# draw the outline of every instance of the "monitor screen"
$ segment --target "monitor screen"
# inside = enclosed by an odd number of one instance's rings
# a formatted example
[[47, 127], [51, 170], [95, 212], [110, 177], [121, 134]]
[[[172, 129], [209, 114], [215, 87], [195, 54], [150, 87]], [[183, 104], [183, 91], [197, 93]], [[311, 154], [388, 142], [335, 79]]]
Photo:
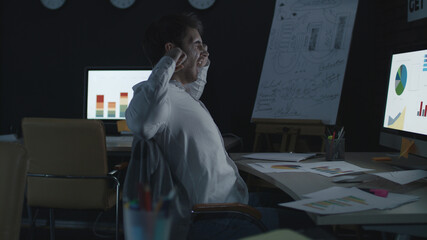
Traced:
[[[391, 54], [391, 60], [388, 83], [388, 87], [383, 124], [383, 129], [380, 138], [380, 143], [385, 146], [391, 147], [396, 149], [400, 149], [401, 139], [404, 137], [414, 140], [417, 146], [417, 153], [420, 155], [427, 155], [421, 147], [427, 143], [427, 53], [427, 49], [420, 50], [402, 51]], [[396, 138], [393, 145], [391, 146], [392, 138]]]
[[90, 119], [111, 120], [116, 120], [125, 119], [125, 111], [129, 103], [133, 96], [133, 92], [132, 87], [139, 82], [147, 80], [152, 70], [148, 68], [129, 68], [119, 67], [117, 68], [86, 68], [85, 79], [85, 90], [84, 113], [84, 118]]

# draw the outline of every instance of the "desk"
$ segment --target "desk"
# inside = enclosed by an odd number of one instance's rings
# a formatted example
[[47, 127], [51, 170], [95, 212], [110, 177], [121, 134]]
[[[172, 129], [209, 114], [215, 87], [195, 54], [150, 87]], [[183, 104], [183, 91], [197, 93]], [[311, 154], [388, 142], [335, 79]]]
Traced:
[[131, 135], [124, 135], [120, 136], [106, 136], [106, 147], [108, 152], [131, 152], [132, 146], [133, 136]]
[[[386, 180], [380, 180], [371, 184], [381, 184], [381, 186], [370, 186], [372, 187], [385, 188], [393, 192], [419, 196], [420, 200], [389, 210], [371, 210], [360, 212], [344, 214], [328, 215], [321, 215], [308, 213], [318, 225], [368, 224], [427, 224], [427, 180], [422, 180], [401, 186]], [[293, 173], [262, 173], [250, 167], [248, 163], [260, 162], [264, 160], [249, 159], [242, 157], [243, 153], [235, 153], [230, 155], [240, 170], [256, 176], [276, 186], [296, 200], [302, 199], [302, 195], [334, 186], [350, 187], [355, 186], [360, 186], [360, 183], [333, 183], [331, 178], [316, 174], [303, 172]], [[385, 156], [385, 153], [370, 153], [357, 152], [353, 153], [346, 153], [345, 157], [347, 162], [357, 165], [364, 168], [375, 169], [371, 172], [395, 171], [396, 169], [388, 163], [376, 162], [371, 160], [372, 157], [381, 156]], [[420, 165], [427, 165], [427, 160], [419, 159], [411, 159], [411, 161], [415, 161]], [[323, 158], [305, 160], [304, 162], [308, 162], [325, 161]], [[405, 160], [393, 159], [393, 162], [400, 162]]]

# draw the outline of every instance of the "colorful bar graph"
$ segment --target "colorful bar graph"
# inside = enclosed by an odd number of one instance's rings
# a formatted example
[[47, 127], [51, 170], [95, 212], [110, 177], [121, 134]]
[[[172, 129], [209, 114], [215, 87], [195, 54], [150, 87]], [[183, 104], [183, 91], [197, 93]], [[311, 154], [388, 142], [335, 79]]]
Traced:
[[417, 111], [417, 116], [426, 117], [427, 115], [427, 105], [423, 105], [423, 101], [421, 101], [420, 106], [420, 108], [418, 112]]
[[120, 94], [120, 117], [125, 117], [125, 112], [127, 108], [128, 104], [128, 94], [127, 92], [123, 92], [121, 93]]
[[427, 71], [427, 53], [424, 58], [423, 71]]
[[104, 113], [104, 95], [96, 95], [96, 117], [103, 117]]
[[320, 210], [325, 210], [329, 207], [349, 207], [354, 206], [354, 204], [368, 205], [365, 200], [351, 195], [345, 197], [327, 200], [315, 202], [308, 203], [303, 205], [305, 206]]
[[345, 171], [341, 170], [343, 169], [337, 168], [329, 168], [329, 166], [320, 166], [318, 167], [312, 168], [312, 169], [320, 172], [324, 172], [330, 174], [339, 174], [352, 172], [351, 170]]
[[116, 113], [116, 102], [108, 102], [108, 117], [115, 117]]

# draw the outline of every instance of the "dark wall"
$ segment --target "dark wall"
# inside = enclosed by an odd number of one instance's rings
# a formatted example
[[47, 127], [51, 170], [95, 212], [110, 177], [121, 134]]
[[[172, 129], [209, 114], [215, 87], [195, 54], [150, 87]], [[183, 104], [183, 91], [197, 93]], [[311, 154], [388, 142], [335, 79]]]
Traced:
[[[232, 132], [242, 137], [247, 151], [252, 148], [254, 128], [250, 121], [261, 71], [275, 4], [274, 0], [218, 0], [209, 10], [199, 11], [191, 8], [187, 0], [159, 0], [153, 1], [137, 0], [135, 5], [125, 10], [116, 9], [106, 0], [68, 0], [61, 9], [54, 11], [44, 8], [38, 0], [1, 1], [1, 33], [0, 134], [20, 133], [21, 118], [25, 116], [78, 118], [82, 116], [83, 92], [83, 69], [87, 66], [132, 66], [149, 65], [142, 52], [140, 41], [148, 23], [162, 15], [174, 12], [193, 11], [204, 21], [205, 31], [203, 38], [209, 47], [210, 57], [212, 62], [208, 77], [208, 84], [202, 98], [222, 132]], [[420, 20], [415, 23], [406, 23], [406, 1], [360, 0], [353, 35], [337, 124], [345, 125], [348, 151], [378, 150], [378, 138], [386, 80], [385, 52], [392, 44], [388, 43], [392, 27], [399, 26], [413, 39], [418, 39], [419, 32], [411, 27], [426, 28], [426, 20]], [[395, 39], [395, 46], [408, 39]], [[424, 33], [420, 41], [427, 40]]]
[[149, 65], [142, 52], [141, 40], [148, 23], [165, 14], [174, 12], [193, 11], [203, 20], [205, 28], [204, 41], [208, 44], [212, 63], [205, 93], [203, 99], [220, 128], [224, 132], [234, 132], [245, 136], [251, 132], [250, 118], [274, 9], [275, 1], [248, 1], [244, 0], [224, 1], [217, 1], [212, 8], [204, 11], [198, 11], [190, 7], [187, 0], [163, 0], [149, 1], [137, 0], [135, 5], [125, 10], [116, 9], [106, 0], [68, 0], [63, 7], [55, 11], [44, 8], [38, 0], [26, 0], [22, 1], [2, 1], [1, 64], [1, 113], [0, 130], [2, 134], [19, 131], [21, 118], [26, 116], [49, 117], [82, 117], [83, 71], [85, 66], [130, 66]]

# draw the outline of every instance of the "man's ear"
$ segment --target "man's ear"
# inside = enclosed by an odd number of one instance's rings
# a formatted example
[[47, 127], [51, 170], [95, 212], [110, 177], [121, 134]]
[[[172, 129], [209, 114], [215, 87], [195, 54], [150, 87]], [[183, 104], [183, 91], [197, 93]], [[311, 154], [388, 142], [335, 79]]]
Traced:
[[169, 42], [168, 41], [165, 45], [165, 52], [167, 52], [171, 50], [171, 49], [175, 47], [175, 45], [173, 43]]

